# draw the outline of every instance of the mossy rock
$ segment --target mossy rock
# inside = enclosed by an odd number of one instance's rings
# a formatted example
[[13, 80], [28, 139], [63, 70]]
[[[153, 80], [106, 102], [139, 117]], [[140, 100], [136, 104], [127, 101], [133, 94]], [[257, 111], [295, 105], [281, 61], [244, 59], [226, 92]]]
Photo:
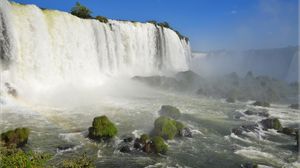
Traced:
[[282, 126], [278, 118], [267, 118], [269, 119], [265, 119], [260, 122], [265, 129], [274, 129], [280, 131], [282, 130]]
[[291, 128], [286, 127], [282, 128], [282, 130], [280, 132], [287, 135], [294, 135], [296, 132], [294, 128]]
[[27, 128], [18, 128], [14, 130], [10, 130], [1, 134], [1, 141], [3, 141], [7, 147], [12, 145], [17, 147], [21, 147], [25, 145], [27, 143], [30, 132], [31, 131]]
[[270, 103], [262, 101], [257, 101], [252, 104], [255, 106], [259, 106], [266, 107], [270, 107]]
[[106, 17], [102, 16], [96, 16], [95, 19], [103, 23], [108, 23], [108, 19]]
[[140, 136], [140, 140], [142, 144], [146, 144], [149, 139], [150, 141], [150, 139], [149, 135], [145, 134], [143, 134]]
[[168, 148], [168, 147], [165, 143], [163, 138], [159, 136], [156, 136], [151, 139], [152, 143], [152, 147], [154, 152], [157, 153], [165, 154], [167, 152]]
[[154, 127], [154, 131], [155, 135], [157, 135], [163, 137], [165, 139], [172, 139], [177, 135], [179, 135], [181, 131], [184, 127], [184, 125], [180, 122], [169, 118], [164, 116], [162, 116], [155, 120]]
[[101, 116], [94, 118], [93, 122], [92, 127], [89, 128], [89, 133], [88, 137], [95, 140], [105, 140], [114, 137], [117, 133], [118, 131], [115, 125], [105, 116]]
[[163, 105], [160, 110], [160, 112], [159, 110], [160, 115], [169, 117], [175, 119], [179, 119], [181, 114], [179, 109], [175, 107], [168, 105]]

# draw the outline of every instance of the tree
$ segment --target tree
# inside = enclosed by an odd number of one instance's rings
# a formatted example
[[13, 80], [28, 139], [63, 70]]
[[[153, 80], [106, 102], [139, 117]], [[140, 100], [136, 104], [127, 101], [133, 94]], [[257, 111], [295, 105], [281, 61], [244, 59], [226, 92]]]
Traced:
[[92, 18], [91, 14], [92, 12], [86, 7], [82, 5], [78, 2], [76, 2], [76, 4], [71, 10], [71, 14], [81, 18], [87, 19]]

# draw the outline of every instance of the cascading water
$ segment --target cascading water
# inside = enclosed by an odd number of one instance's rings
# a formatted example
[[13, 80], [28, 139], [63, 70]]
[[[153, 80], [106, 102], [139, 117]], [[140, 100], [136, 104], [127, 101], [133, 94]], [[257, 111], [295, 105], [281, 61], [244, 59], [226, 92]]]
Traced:
[[1, 0], [0, 3], [0, 27], [1, 83], [9, 82], [14, 85], [19, 89], [26, 89], [29, 87], [37, 89], [54, 87], [67, 83], [86, 86], [96, 86], [103, 82], [103, 79], [111, 76], [122, 75], [132, 76], [137, 75], [156, 75], [179, 71], [187, 70], [190, 57], [190, 49], [189, 44], [186, 40], [182, 39], [171, 29], [159, 27], [149, 23], [135, 23], [120, 21], [109, 20], [109, 23], [102, 23], [96, 20], [86, 19], [81, 19], [70, 14], [63, 12], [51, 10], [43, 10], [33, 5], [22, 5]]

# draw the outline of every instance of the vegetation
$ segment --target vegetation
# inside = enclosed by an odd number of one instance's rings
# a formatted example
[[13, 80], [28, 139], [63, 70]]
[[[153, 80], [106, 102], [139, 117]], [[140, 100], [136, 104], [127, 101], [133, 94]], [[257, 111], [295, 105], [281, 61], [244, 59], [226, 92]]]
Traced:
[[95, 168], [95, 166], [93, 162], [94, 162], [92, 158], [87, 157], [87, 156], [85, 152], [82, 156], [63, 161], [61, 166], [59, 167], [66, 168]]
[[108, 139], [114, 137], [117, 133], [118, 132], [116, 126], [105, 116], [102, 116], [94, 118], [93, 122], [92, 127], [89, 128], [89, 135], [88, 135], [91, 139], [98, 140]]
[[273, 129], [281, 131], [282, 130], [282, 126], [278, 118], [267, 118], [269, 119], [265, 119], [261, 121], [262, 126], [266, 129]]
[[164, 139], [159, 136], [156, 136], [151, 139], [152, 141], [152, 148], [153, 148], [155, 153], [159, 153], [164, 154], [167, 152], [168, 148], [169, 147], [165, 144]]
[[184, 125], [182, 123], [164, 116], [162, 116], [155, 120], [154, 126], [155, 125], [154, 129], [154, 133], [155, 135], [163, 137], [165, 139], [173, 139], [177, 134], [178, 136], [184, 127]]
[[179, 119], [181, 114], [179, 109], [175, 107], [168, 105], [163, 105], [160, 110], [160, 115], [169, 117], [175, 119]]
[[27, 143], [30, 131], [28, 128], [18, 128], [14, 130], [10, 130], [1, 134], [1, 142], [2, 140], [5, 144], [5, 146], [12, 146], [21, 147], [25, 145]]
[[150, 135], [144, 134], [140, 136], [140, 141], [144, 144], [146, 144], [149, 139], [150, 139], [149, 136]]
[[42, 168], [46, 167], [46, 164], [51, 157], [49, 154], [44, 153], [32, 152], [34, 151], [24, 152], [23, 150], [16, 148], [12, 148], [0, 147], [0, 168], [9, 168], [13, 167], [18, 168]]
[[71, 10], [71, 14], [81, 18], [88, 19], [92, 18], [91, 14], [92, 12], [86, 7], [82, 5], [78, 2], [77, 2], [73, 8]]
[[103, 23], [108, 23], [108, 19], [106, 17], [102, 16], [96, 16], [95, 19]]

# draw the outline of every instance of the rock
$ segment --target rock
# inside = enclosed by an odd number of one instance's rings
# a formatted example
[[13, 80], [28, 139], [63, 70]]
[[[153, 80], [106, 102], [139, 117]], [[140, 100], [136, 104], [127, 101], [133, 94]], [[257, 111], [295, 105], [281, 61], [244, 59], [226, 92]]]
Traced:
[[130, 153], [131, 151], [130, 147], [128, 145], [124, 145], [126, 146], [122, 146], [120, 149], [120, 152], [125, 153]]
[[257, 164], [249, 163], [244, 163], [246, 164], [242, 164], [241, 167], [242, 168], [258, 168], [258, 165]]
[[296, 145], [298, 150], [297, 150], [299, 153], [299, 143], [300, 135], [300, 131], [299, 128], [296, 132]]
[[7, 93], [13, 96], [13, 97], [17, 97], [18, 95], [16, 89], [12, 87], [9, 83], [5, 83], [5, 85], [7, 88]]
[[293, 109], [299, 109], [299, 104], [298, 103], [296, 104], [291, 104], [289, 107]]
[[278, 131], [282, 130], [282, 126], [279, 120], [280, 119], [274, 118], [267, 118], [269, 119], [265, 119], [261, 121], [260, 122], [264, 129], [271, 129], [280, 130]]
[[290, 136], [295, 135], [296, 132], [295, 129], [286, 127], [282, 128], [282, 130], [280, 132], [287, 135], [292, 135]]
[[141, 143], [144, 144], [145, 144], [150, 140], [149, 135], [145, 134], [142, 134], [140, 138]]
[[56, 148], [60, 151], [63, 151], [74, 148], [76, 146], [72, 144], [64, 144], [66, 145], [61, 145]]
[[258, 127], [258, 125], [256, 124], [251, 124], [247, 125], [243, 125], [237, 128], [234, 128], [230, 131], [236, 135], [242, 135], [243, 130], [244, 131], [247, 132], [251, 132], [255, 131]]
[[150, 142], [147, 142], [143, 147], [143, 151], [146, 153], [152, 153], [152, 147], [151, 149], [152, 144], [151, 140]]
[[192, 131], [190, 130], [191, 129], [186, 127], [184, 128], [180, 131], [180, 136], [185, 137], [193, 138], [192, 137]]
[[257, 101], [252, 104], [252, 105], [256, 106], [269, 107], [270, 107], [270, 103], [262, 101]]
[[234, 103], [235, 101], [236, 100], [232, 97], [228, 97], [226, 100], [226, 102], [230, 103]]
[[155, 124], [154, 130], [154, 134], [163, 137], [165, 139], [173, 139], [175, 136], [180, 134], [180, 132], [184, 127], [184, 125], [180, 122], [176, 121], [164, 116], [162, 116], [155, 120], [154, 126]]
[[139, 138], [137, 138], [134, 142], [134, 148], [138, 150], [139, 150], [143, 147], [142, 146], [141, 142]]
[[117, 129], [115, 125], [105, 116], [102, 116], [94, 118], [93, 122], [92, 127], [89, 128], [89, 132], [88, 137], [94, 140], [98, 140], [98, 141], [102, 140], [106, 140], [111, 138], [115, 136], [117, 133]]
[[27, 128], [18, 128], [14, 130], [10, 130], [1, 134], [1, 142], [2, 140], [5, 144], [5, 146], [11, 146], [22, 147], [27, 143], [30, 132], [31, 131]]
[[152, 148], [154, 152], [157, 153], [165, 154], [167, 152], [168, 148], [168, 147], [165, 143], [163, 138], [159, 136], [156, 136], [151, 139], [152, 143], [151, 146], [151, 150]]
[[124, 138], [123, 141], [123, 142], [128, 143], [132, 142], [133, 140], [133, 138], [131, 137], [126, 137], [128, 138]]
[[264, 117], [269, 117], [269, 113], [266, 111], [254, 111], [248, 110], [244, 112], [244, 114], [249, 115], [256, 115]]
[[160, 110], [160, 112], [159, 110], [160, 115], [169, 117], [175, 119], [179, 119], [181, 114], [179, 109], [175, 107], [168, 105], [163, 105]]

